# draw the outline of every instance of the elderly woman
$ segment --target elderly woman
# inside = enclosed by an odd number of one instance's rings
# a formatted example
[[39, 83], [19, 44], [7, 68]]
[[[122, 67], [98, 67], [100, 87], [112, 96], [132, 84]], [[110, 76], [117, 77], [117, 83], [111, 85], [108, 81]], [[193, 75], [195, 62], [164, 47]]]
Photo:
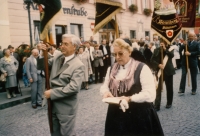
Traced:
[[78, 50], [78, 52], [77, 57], [81, 60], [85, 67], [84, 78], [83, 82], [85, 82], [83, 84], [85, 89], [88, 90], [89, 89], [88, 85], [88, 81], [89, 73], [92, 69], [91, 68], [91, 64], [89, 55], [87, 51], [85, 51], [85, 46], [80, 46]]
[[5, 86], [7, 93], [7, 98], [11, 99], [11, 94], [14, 97], [16, 97], [15, 90], [14, 90], [17, 86], [17, 82], [16, 75], [18, 67], [18, 62], [14, 57], [10, 55], [10, 50], [8, 49], [4, 49], [3, 52], [4, 57], [2, 59], [1, 57], [0, 69], [1, 67], [1, 72], [5, 74], [4, 75], [6, 78], [6, 82]]
[[[114, 48], [114, 55], [116, 59], [116, 63], [110, 68], [108, 68], [104, 84], [100, 87], [100, 92], [104, 99], [110, 98], [119, 99], [119, 103], [115, 104], [109, 103], [106, 120], [105, 127], [105, 136], [119, 136], [124, 135], [128, 136], [137, 135], [164, 135], [156, 112], [153, 107], [152, 102], [155, 100], [156, 92], [153, 76], [148, 66], [130, 57], [132, 50], [131, 46], [127, 43], [121, 39], [116, 39], [113, 44]], [[122, 107], [124, 106], [126, 110]]]

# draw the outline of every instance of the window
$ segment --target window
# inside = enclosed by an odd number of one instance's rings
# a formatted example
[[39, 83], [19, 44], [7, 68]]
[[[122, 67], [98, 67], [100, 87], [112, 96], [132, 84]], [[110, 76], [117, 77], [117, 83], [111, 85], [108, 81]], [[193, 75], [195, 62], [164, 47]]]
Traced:
[[133, 4], [136, 4], [136, 0], [127, 0], [127, 5], [128, 7]]
[[63, 25], [57, 25], [55, 26], [56, 40], [56, 44], [57, 46], [61, 44], [60, 43], [62, 42], [62, 35], [68, 32], [66, 32], [67, 26]]
[[149, 31], [145, 31], [145, 36], [150, 36], [150, 32]]
[[134, 30], [130, 30], [130, 36], [131, 40], [132, 38], [136, 38], [136, 31]]
[[36, 30], [35, 28], [37, 27], [39, 33], [40, 31], [40, 21], [34, 21], [34, 35]]
[[71, 34], [73, 34], [79, 37], [84, 37], [82, 35], [83, 31], [81, 30], [83, 30], [82, 26], [83, 28], [82, 24], [70, 24]]
[[150, 0], [142, 0], [142, 5], [143, 9], [148, 8], [149, 10], [150, 6]]

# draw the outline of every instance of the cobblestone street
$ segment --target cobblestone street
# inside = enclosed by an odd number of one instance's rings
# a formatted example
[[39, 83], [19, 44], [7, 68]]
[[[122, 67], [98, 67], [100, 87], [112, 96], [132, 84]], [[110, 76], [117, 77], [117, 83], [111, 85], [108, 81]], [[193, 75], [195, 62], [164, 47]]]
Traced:
[[[191, 95], [191, 87], [186, 87], [185, 95], [181, 96], [178, 95], [178, 89], [180, 81], [181, 74], [181, 70], [177, 70], [176, 73], [177, 73], [174, 77], [174, 98], [173, 105], [171, 109], [165, 109], [166, 101], [166, 96], [165, 85], [162, 95], [162, 100], [161, 109], [158, 113], [164, 132], [166, 136], [196, 136], [200, 135], [200, 91], [199, 93], [200, 85], [200, 74], [198, 74], [198, 89], [196, 95]], [[50, 136], [47, 116], [47, 112], [46, 107], [42, 108], [32, 109], [30, 102], [28, 102], [17, 106], [5, 109], [0, 111], [0, 136]], [[76, 131], [78, 136], [104, 136], [104, 126], [106, 115], [107, 109], [107, 105], [101, 101], [101, 97], [99, 93], [99, 89], [102, 84], [91, 84], [89, 90], [82, 90], [79, 94], [79, 108], [77, 116]]]

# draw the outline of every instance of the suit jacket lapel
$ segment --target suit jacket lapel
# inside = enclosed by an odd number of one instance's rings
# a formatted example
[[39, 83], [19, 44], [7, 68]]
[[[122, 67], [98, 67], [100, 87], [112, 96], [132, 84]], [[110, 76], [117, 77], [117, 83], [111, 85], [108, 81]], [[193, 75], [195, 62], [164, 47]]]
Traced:
[[74, 56], [73, 58], [69, 60], [60, 68], [59, 67], [61, 64], [62, 62], [60, 57], [59, 61], [58, 68], [56, 76], [54, 78], [61, 74], [61, 73], [69, 67], [69, 65], [70, 64], [66, 63], [74, 59], [76, 57]]

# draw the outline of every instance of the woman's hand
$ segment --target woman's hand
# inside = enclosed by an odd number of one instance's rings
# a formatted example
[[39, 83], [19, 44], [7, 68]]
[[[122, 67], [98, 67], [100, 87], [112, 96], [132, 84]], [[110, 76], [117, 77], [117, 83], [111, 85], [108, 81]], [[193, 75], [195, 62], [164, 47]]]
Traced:
[[122, 100], [124, 99], [128, 102], [132, 101], [131, 100], [131, 98], [129, 97], [123, 96], [119, 98]]
[[105, 92], [103, 96], [103, 98], [114, 97], [111, 93], [112, 92]]

